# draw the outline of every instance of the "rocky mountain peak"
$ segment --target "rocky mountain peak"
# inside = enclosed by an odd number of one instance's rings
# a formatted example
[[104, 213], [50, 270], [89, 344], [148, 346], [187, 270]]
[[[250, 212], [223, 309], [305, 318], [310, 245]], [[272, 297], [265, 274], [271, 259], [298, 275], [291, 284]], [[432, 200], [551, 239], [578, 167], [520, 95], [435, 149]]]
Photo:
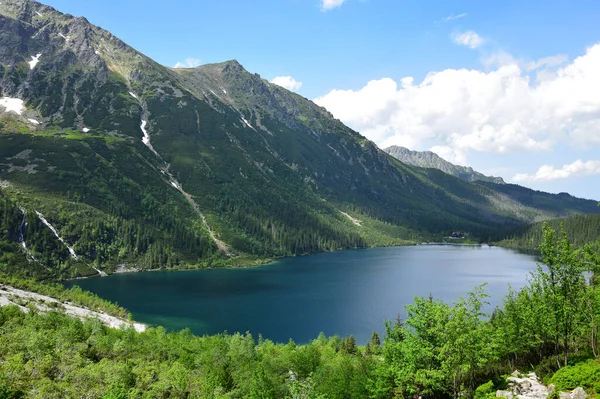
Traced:
[[247, 72], [245, 69], [237, 60], [233, 59], [222, 63], [223, 67], [223, 72]]
[[420, 167], [438, 169], [446, 173], [467, 181], [485, 181], [500, 184], [505, 184], [504, 180], [500, 177], [486, 176], [474, 170], [470, 167], [457, 165], [451, 163], [445, 160], [433, 152], [429, 151], [413, 151], [407, 148], [399, 146], [391, 146], [383, 150], [392, 156], [407, 164]]

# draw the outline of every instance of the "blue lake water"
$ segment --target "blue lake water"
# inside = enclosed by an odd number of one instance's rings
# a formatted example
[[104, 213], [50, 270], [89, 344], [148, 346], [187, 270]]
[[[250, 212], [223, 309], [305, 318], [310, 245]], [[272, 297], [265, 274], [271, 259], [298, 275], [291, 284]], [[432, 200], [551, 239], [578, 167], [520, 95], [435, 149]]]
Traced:
[[286, 342], [291, 338], [299, 344], [315, 339], [322, 330], [328, 336], [354, 334], [358, 343], [365, 344], [374, 330], [384, 332], [384, 319], [394, 319], [415, 296], [433, 296], [449, 302], [455, 301], [478, 285], [487, 282], [486, 292], [490, 295], [491, 308], [501, 303], [509, 285], [516, 289], [523, 287], [530, 272], [536, 268], [535, 256], [495, 247], [442, 246], [411, 246], [342, 251], [279, 260], [269, 265], [244, 269], [219, 269], [173, 272], [155, 272], [115, 275], [105, 278], [67, 282], [67, 286], [78, 285], [102, 297], [118, 303], [129, 310], [137, 321], [177, 330], [189, 328], [196, 334], [234, 333], [250, 331], [256, 338], [260, 332], [264, 337], [279, 342]]

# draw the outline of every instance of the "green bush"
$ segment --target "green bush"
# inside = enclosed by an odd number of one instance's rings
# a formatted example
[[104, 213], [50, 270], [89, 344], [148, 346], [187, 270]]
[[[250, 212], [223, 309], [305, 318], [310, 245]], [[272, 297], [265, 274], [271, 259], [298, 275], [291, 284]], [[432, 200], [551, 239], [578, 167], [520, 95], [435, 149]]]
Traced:
[[584, 388], [589, 394], [593, 394], [600, 393], [600, 362], [596, 360], [588, 360], [588, 361], [565, 367], [557, 371], [551, 379], [551, 381], [559, 391], [568, 391], [580, 387]]
[[493, 381], [489, 380], [487, 383], [483, 384], [476, 388], [474, 396], [475, 399], [485, 399], [495, 397], [495, 390]]

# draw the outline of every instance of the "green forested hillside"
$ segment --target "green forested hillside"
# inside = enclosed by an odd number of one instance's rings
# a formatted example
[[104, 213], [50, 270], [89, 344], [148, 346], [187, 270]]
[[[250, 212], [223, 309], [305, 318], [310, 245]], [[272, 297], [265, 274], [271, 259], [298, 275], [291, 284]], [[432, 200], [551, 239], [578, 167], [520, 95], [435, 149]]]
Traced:
[[[545, 223], [557, 230], [564, 230], [568, 236], [570, 241], [575, 247], [580, 248], [587, 244], [597, 247], [597, 243], [600, 239], [600, 215], [579, 215], [566, 218], [549, 220]], [[543, 239], [542, 228], [543, 223], [537, 223], [521, 229], [509, 235], [509, 237], [497, 243], [499, 245], [508, 247], [530, 249], [538, 248]]]
[[385, 337], [374, 335], [366, 346], [358, 347], [353, 337], [318, 337], [308, 345], [279, 344], [246, 334], [197, 337], [187, 331], [168, 333], [161, 327], [138, 333], [133, 330], [112, 330], [95, 321], [82, 322], [59, 313], [23, 314], [14, 306], [0, 309], [0, 396], [10, 398], [149, 398], [322, 398], [334, 399], [355, 398], [411, 398], [422, 396], [441, 398], [459, 397], [483, 399], [495, 397], [497, 389], [506, 389], [505, 377], [517, 369], [523, 372], [534, 370], [546, 383], [553, 382], [559, 390], [570, 390], [580, 386], [593, 396], [600, 393], [597, 376], [600, 371], [599, 353], [600, 287], [596, 278], [589, 286], [584, 279], [582, 270], [600, 271], [600, 259], [596, 251], [579, 258], [567, 238], [546, 227], [541, 247], [542, 259], [547, 269], [539, 268], [526, 287], [507, 296], [502, 307], [489, 316], [481, 310], [486, 302], [485, 287], [478, 287], [455, 304], [448, 304], [433, 298], [418, 298], [405, 309], [408, 317], [387, 323]]
[[[0, 187], [7, 209], [0, 238], [19, 253], [7, 255], [10, 270], [23, 269], [19, 259], [35, 264], [24, 272], [60, 278], [101, 274], [121, 267], [150, 268], [249, 265], [275, 257], [351, 248], [433, 241], [456, 230], [470, 232], [474, 240], [499, 240], [507, 230], [545, 219], [599, 211], [595, 202], [536, 192], [521, 187], [466, 182], [435, 170], [410, 167], [388, 155], [314, 103], [246, 71], [236, 60], [192, 69], [171, 69], [158, 64], [106, 31], [89, 23], [85, 18], [69, 16], [33, 0], [5, 0], [0, 8], [0, 42], [6, 50], [0, 53], [0, 97], [14, 108], [0, 107]], [[15, 229], [21, 230], [30, 254], [15, 239]], [[26, 209], [26, 225], [21, 229], [17, 208]], [[40, 222], [39, 212], [56, 231], [60, 239]], [[29, 64], [32, 54], [41, 53], [38, 64]]]

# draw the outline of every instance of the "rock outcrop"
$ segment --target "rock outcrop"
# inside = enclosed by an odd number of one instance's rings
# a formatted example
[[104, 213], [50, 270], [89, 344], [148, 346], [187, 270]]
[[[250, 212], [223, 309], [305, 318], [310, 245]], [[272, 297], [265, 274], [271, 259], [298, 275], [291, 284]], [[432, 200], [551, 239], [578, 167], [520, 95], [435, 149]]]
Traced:
[[[496, 397], [503, 397], [507, 399], [545, 399], [556, 390], [553, 384], [552, 384], [547, 387], [541, 382], [535, 373], [530, 373], [525, 376], [516, 371], [507, 379], [508, 385], [508, 390], [498, 390], [496, 393]], [[560, 392], [558, 395], [559, 399], [587, 399], [588, 395], [583, 388], [579, 387], [571, 392]]]
[[507, 379], [508, 383], [508, 390], [504, 391], [497, 391], [496, 397], [504, 397], [507, 399], [519, 398], [520, 399], [545, 399], [548, 397], [549, 391], [545, 385], [541, 383], [535, 373], [530, 373], [524, 377], [521, 377], [521, 373], [515, 372]]
[[588, 395], [583, 388], [580, 387], [576, 388], [576, 389], [569, 393], [570, 392], [560, 392], [559, 394], [559, 398], [562, 399], [585, 399], [589, 396]]

